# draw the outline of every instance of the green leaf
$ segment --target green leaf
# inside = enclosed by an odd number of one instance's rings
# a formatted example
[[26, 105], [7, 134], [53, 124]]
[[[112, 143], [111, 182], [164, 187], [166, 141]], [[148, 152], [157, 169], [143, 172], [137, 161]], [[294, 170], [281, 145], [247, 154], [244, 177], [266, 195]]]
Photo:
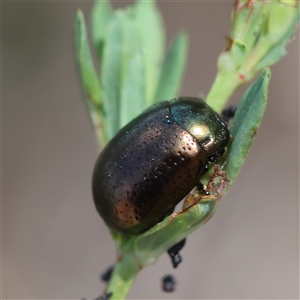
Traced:
[[85, 94], [93, 103], [97, 104], [101, 104], [101, 91], [97, 75], [95, 71], [88, 44], [87, 34], [84, 19], [83, 13], [78, 10], [75, 23], [75, 43], [76, 59], [84, 89]]
[[96, 134], [98, 138], [98, 141], [102, 146], [105, 142], [105, 138], [102, 131], [103, 123], [102, 116], [103, 110], [102, 95], [98, 77], [95, 70], [92, 59], [88, 43], [86, 28], [83, 13], [79, 10], [77, 13], [75, 23], [75, 50], [76, 60], [78, 68], [81, 81], [82, 90], [89, 110], [92, 121], [96, 130]]
[[123, 30], [122, 31], [123, 23], [121, 14], [114, 13], [112, 17], [108, 28], [107, 37], [106, 37], [103, 51], [103, 55], [101, 67], [101, 85], [103, 93], [103, 99], [105, 111], [104, 113], [106, 134], [109, 140], [113, 137], [120, 127], [119, 113], [120, 107], [121, 81], [122, 48]]
[[133, 9], [133, 17], [136, 22], [137, 26], [139, 30], [142, 41], [142, 47], [145, 57], [145, 67], [146, 71], [145, 75], [146, 87], [146, 99], [147, 107], [154, 103], [154, 98], [158, 80], [160, 69], [162, 63], [164, 51], [165, 35], [162, 18], [160, 13], [156, 6], [155, 1], [150, 1], [138, 0], [135, 5]]
[[[300, 7], [298, 3], [297, 13], [295, 13], [295, 8], [287, 6], [283, 3], [279, 3], [278, 5], [273, 7], [268, 20], [268, 24], [269, 32], [266, 37], [266, 41], [260, 47], [261, 53], [263, 49], [268, 49], [266, 54], [260, 62], [255, 67], [256, 72], [260, 70], [265, 67], [269, 66], [275, 63], [283, 57], [286, 53], [286, 46], [294, 33], [300, 18]], [[274, 43], [270, 49], [267, 48], [270, 43], [275, 40], [279, 40], [276, 44]], [[286, 9], [282, 9], [283, 6]]]
[[120, 106], [120, 127], [124, 126], [135, 117], [139, 115], [146, 107], [146, 99], [145, 62], [145, 53], [143, 49], [142, 42], [136, 23], [132, 20], [128, 14], [124, 14], [123, 28], [122, 57], [121, 93]]
[[108, 27], [109, 22], [113, 12], [113, 10], [111, 6], [109, 1], [105, 0], [101, 0], [103, 1], [96, 1], [94, 4], [91, 14], [91, 21], [92, 37], [93, 41], [99, 61], [101, 62], [101, 59], [103, 51], [104, 41]]
[[148, 231], [135, 239], [134, 248], [134, 255], [142, 266], [146, 266], [154, 263], [159, 256], [172, 246], [183, 239], [198, 228], [203, 225], [212, 217], [218, 206], [219, 202], [214, 199], [209, 199], [200, 202], [182, 213], [175, 213], [168, 217]]
[[[255, 39], [255, 34], [252, 33], [258, 32], [261, 28], [264, 17], [263, 16], [267, 13], [263, 2], [257, 1], [252, 5], [246, 1], [239, 1], [241, 2], [236, 1], [232, 14], [231, 37], [239, 40], [246, 41], [245, 44], [253, 46], [253, 39]], [[247, 21], [251, 18], [251, 22]]]
[[227, 189], [229, 189], [239, 172], [245, 160], [247, 154], [252, 144], [254, 138], [261, 123], [267, 102], [268, 86], [270, 80], [271, 72], [269, 68], [267, 68], [262, 71], [260, 75], [251, 87], [246, 92], [243, 96], [240, 102], [237, 110], [230, 130], [233, 140], [231, 144], [228, 148], [228, 153], [224, 165], [224, 169], [230, 182]]
[[178, 94], [179, 89], [186, 63], [186, 58], [188, 43], [188, 38], [186, 34], [180, 32], [173, 41], [168, 51], [163, 64], [160, 75], [155, 97], [155, 101], [168, 100], [175, 98]]
[[101, 72], [101, 78], [103, 93], [105, 112], [105, 121], [108, 139], [111, 139], [120, 128], [126, 124], [136, 116], [141, 113], [145, 107], [145, 72], [144, 55], [138, 30], [135, 23], [130, 17], [127, 12], [121, 11], [116, 11], [113, 16], [110, 23], [107, 37], [105, 41]]

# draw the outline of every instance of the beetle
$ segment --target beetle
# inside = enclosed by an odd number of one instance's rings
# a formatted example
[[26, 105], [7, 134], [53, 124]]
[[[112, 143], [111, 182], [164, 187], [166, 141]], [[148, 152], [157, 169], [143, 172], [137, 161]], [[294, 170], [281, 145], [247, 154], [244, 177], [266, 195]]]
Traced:
[[133, 235], [142, 233], [149, 229], [169, 215], [177, 204], [188, 195], [191, 190], [195, 187], [204, 173], [208, 170], [209, 162], [219, 162], [219, 157], [224, 154], [224, 150], [230, 139], [230, 134], [225, 120], [201, 99], [192, 97], [181, 97], [170, 101], [164, 101], [153, 105], [123, 127], [107, 145], [100, 154], [95, 164], [92, 179], [92, 191], [95, 205], [97, 210], [109, 228], [120, 233]]

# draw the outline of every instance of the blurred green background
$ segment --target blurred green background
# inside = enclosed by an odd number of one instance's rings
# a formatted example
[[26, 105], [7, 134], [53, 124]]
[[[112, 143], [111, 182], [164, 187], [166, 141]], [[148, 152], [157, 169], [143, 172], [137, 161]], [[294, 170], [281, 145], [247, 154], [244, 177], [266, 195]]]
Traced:
[[[2, 299], [67, 299], [92, 298], [101, 294], [104, 286], [99, 280], [99, 274], [114, 261], [114, 248], [107, 229], [94, 208], [90, 187], [92, 168], [98, 154], [92, 127], [82, 99], [75, 67], [73, 48], [73, 25], [77, 9], [82, 8], [88, 21], [93, 2], [53, 1], [25, 2], [2, 2], [2, 243]], [[157, 264], [142, 271], [132, 289], [129, 299], [275, 299], [299, 299], [299, 45], [300, 37], [298, 31], [293, 42], [288, 47], [288, 55], [273, 67], [269, 93], [269, 101], [265, 117], [241, 173], [230, 192], [222, 201], [218, 211], [211, 221], [188, 238], [186, 246], [182, 251], [183, 262], [176, 270], [172, 269], [169, 258], [165, 254]], [[157, 1], [165, 21], [168, 40], [182, 29], [190, 35], [189, 58], [186, 75], [180, 95], [197, 96], [207, 94], [216, 72], [216, 60], [224, 45], [224, 37], [230, 30], [230, 13], [233, 1]], [[160, 278], [167, 273], [174, 274], [178, 280], [177, 291], [172, 294], [164, 294], [160, 288]], [[114, 7], [124, 7], [131, 1], [114, 2]], [[236, 104], [243, 91], [239, 91], [231, 102]]]

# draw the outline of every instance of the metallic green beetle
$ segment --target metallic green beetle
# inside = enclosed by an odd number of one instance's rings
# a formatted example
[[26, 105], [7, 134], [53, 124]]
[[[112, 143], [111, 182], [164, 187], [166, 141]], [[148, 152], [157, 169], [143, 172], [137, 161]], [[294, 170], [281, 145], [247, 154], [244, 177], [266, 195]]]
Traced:
[[115, 231], [127, 234], [139, 234], [149, 229], [167, 216], [181, 200], [185, 198], [198, 182], [201, 177], [207, 170], [209, 161], [217, 161], [230, 139], [230, 133], [224, 120], [201, 99], [188, 97], [183, 97], [174, 100], [161, 102], [152, 106], [120, 130], [100, 154], [94, 168], [92, 183], [93, 197], [97, 210], [108, 226]]

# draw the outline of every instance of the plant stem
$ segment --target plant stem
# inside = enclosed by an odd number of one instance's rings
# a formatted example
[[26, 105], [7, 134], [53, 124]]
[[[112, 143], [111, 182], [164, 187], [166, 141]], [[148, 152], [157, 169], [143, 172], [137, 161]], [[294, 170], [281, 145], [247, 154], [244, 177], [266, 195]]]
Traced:
[[132, 256], [128, 254], [123, 252], [121, 256], [120, 260], [118, 260], [114, 267], [114, 270], [111, 279], [107, 288], [106, 293], [113, 293], [109, 299], [110, 300], [117, 300], [126, 299], [127, 294], [128, 294], [133, 283], [137, 275], [141, 268], [136, 261]]
[[245, 82], [245, 80], [242, 75], [239, 74], [235, 71], [221, 71], [219, 70], [214, 82], [206, 99], [206, 103], [219, 113], [220, 113], [223, 108], [228, 100], [235, 91], [239, 87]]

